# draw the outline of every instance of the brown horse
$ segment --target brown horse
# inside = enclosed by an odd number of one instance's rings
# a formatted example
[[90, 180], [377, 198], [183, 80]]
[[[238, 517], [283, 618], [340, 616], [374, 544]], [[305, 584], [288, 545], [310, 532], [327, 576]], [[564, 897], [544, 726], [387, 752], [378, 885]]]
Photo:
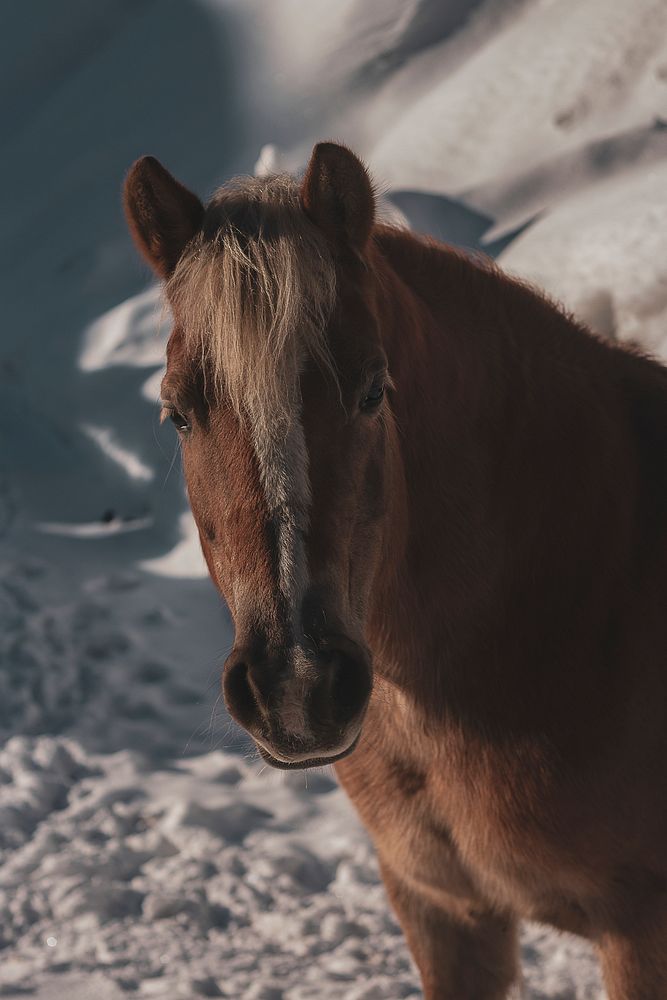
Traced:
[[431, 1000], [488, 1000], [505, 997], [518, 976], [517, 920], [530, 918], [584, 935], [596, 943], [611, 1000], [666, 1000], [667, 984], [667, 371], [638, 352], [603, 342], [539, 293], [479, 259], [376, 221], [373, 188], [361, 162], [341, 145], [317, 145], [301, 185], [284, 176], [238, 181], [220, 189], [206, 207], [151, 157], [138, 160], [127, 177], [125, 199], [130, 229], [141, 252], [163, 280], [175, 321], [162, 390], [164, 412], [179, 428], [189, 497], [211, 576], [232, 609], [237, 641], [222, 674], [226, 704], [270, 764], [287, 769], [332, 763], [374, 840], [385, 882]]

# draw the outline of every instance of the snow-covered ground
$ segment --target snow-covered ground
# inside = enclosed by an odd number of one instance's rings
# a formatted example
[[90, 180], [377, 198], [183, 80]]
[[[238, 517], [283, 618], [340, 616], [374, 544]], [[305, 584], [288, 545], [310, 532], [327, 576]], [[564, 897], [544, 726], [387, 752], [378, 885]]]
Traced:
[[[488, 248], [508, 268], [542, 285], [609, 337], [640, 341], [667, 360], [667, 6], [660, 0], [178, 0], [37, 0], [0, 6], [0, 157], [2, 324], [0, 335], [0, 879], [0, 996], [84, 1000], [224, 996], [252, 1000], [391, 1000], [419, 996], [418, 979], [383, 893], [369, 842], [330, 772], [280, 774], [264, 769], [219, 703], [219, 669], [232, 639], [229, 619], [203, 570], [185, 503], [173, 436], [158, 424], [155, 403], [168, 320], [128, 241], [119, 207], [119, 189], [126, 166], [144, 151], [157, 155], [184, 181], [205, 195], [232, 173], [282, 166], [299, 170], [316, 138], [339, 137], [364, 154], [388, 198], [416, 227], [465, 245]], [[603, 996], [592, 951], [578, 941], [529, 925], [522, 934], [525, 995], [533, 1000], [587, 1000]]]

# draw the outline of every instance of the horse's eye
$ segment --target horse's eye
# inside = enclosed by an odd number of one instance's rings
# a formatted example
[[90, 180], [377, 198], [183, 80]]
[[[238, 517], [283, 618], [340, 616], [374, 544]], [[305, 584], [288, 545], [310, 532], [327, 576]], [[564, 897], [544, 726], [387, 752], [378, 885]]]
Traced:
[[183, 433], [190, 430], [190, 424], [186, 417], [181, 412], [170, 406], [164, 406], [164, 416], [169, 418], [179, 432]]
[[368, 391], [361, 401], [361, 409], [366, 412], [370, 412], [379, 407], [384, 397], [386, 385], [384, 379], [376, 379], [372, 384]]

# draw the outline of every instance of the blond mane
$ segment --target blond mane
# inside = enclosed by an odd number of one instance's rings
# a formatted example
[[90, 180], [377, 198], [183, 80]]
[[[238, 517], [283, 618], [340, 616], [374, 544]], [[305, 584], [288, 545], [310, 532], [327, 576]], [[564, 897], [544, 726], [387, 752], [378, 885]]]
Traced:
[[189, 245], [167, 285], [167, 296], [182, 319], [187, 350], [202, 360], [205, 373], [214, 380], [215, 389], [223, 389], [240, 417], [249, 418], [255, 427], [287, 430], [297, 397], [299, 369], [306, 351], [331, 371], [332, 365], [326, 337], [326, 326], [335, 301], [335, 268], [326, 240], [306, 216], [300, 202], [299, 185], [288, 174], [269, 177], [236, 179], [218, 190], [207, 208], [203, 229]]

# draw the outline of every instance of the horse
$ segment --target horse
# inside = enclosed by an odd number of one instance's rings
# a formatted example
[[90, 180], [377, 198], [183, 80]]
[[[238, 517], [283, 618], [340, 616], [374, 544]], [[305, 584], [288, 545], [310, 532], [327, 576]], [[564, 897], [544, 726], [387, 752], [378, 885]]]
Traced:
[[667, 985], [667, 370], [632, 346], [604, 341], [535, 288], [502, 272], [492, 261], [382, 221], [369, 171], [351, 150], [332, 141], [316, 144], [301, 181], [285, 175], [231, 180], [205, 205], [151, 156], [136, 161], [124, 182], [125, 211], [134, 242], [163, 283], [172, 318], [161, 412], [179, 431], [187, 492], [210, 575], [231, 611], [236, 639], [221, 676], [226, 705], [268, 764], [285, 770], [332, 764], [375, 845], [385, 886], [419, 970], [426, 1000], [501, 1000], [520, 980], [517, 922], [528, 918], [586, 937], [597, 947], [609, 1000], [665, 1000]]

